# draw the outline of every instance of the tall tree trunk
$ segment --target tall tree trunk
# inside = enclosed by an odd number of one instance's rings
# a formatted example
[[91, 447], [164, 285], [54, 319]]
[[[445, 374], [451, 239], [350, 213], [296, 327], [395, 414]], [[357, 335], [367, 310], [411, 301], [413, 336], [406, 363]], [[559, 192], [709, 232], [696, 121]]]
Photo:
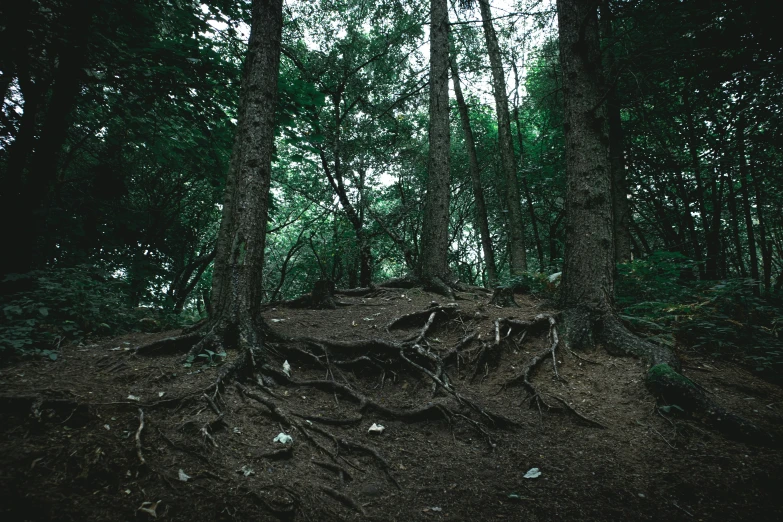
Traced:
[[496, 287], [498, 281], [491, 237], [488, 225], [488, 219], [474, 139], [470, 123], [468, 107], [466, 103], [461, 89], [456, 54], [452, 45], [451, 62], [452, 80], [460, 116], [469, 162], [469, 171], [472, 181], [476, 219], [480, 233], [481, 245], [485, 263], [489, 287]]
[[600, 341], [608, 348], [644, 357], [652, 364], [670, 369], [677, 366], [676, 358], [670, 350], [647, 343], [629, 333], [621, 323], [613, 308], [614, 246], [612, 240], [613, 218], [611, 196], [611, 169], [608, 145], [608, 117], [603, 93], [597, 10], [600, 0], [558, 0], [559, 44], [563, 76], [567, 182], [566, 199], [566, 250], [560, 299], [565, 327], [565, 342], [575, 349]]
[[485, 38], [492, 72], [492, 81], [498, 121], [498, 129], [500, 156], [506, 184], [507, 209], [511, 276], [520, 275], [527, 271], [527, 265], [522, 215], [517, 176], [517, 171], [511, 131], [505, 78], [497, 36], [492, 21], [492, 16], [488, 0], [478, 0], [480, 9]]
[[[539, 271], [543, 272], [545, 268], [543, 249], [538, 227], [538, 221], [536, 217], [535, 210], [529, 184], [527, 173], [523, 170], [521, 177], [522, 185], [526, 200], [531, 222], [534, 240], [536, 246], [539, 264]], [[517, 103], [514, 109], [514, 116], [516, 127], [520, 159], [519, 164], [523, 164], [524, 154], [524, 143], [518, 105], [518, 95], [517, 96]], [[515, 80], [515, 90], [518, 94], [520, 82], [517, 68], [515, 63], [512, 63], [512, 68]]]
[[449, 53], [448, 32], [448, 0], [431, 0], [430, 21], [430, 83], [429, 106], [429, 152], [427, 190], [422, 227], [421, 244], [421, 252], [419, 260], [419, 275], [425, 281], [440, 284], [450, 283], [451, 277], [448, 265], [448, 236], [450, 193], [450, 140], [448, 86]]
[[734, 185], [735, 181], [730, 178], [728, 184], [729, 189], [728, 202], [727, 200], [730, 217], [730, 222], [735, 251], [736, 253], [736, 262], [738, 271], [741, 277], [747, 277], [747, 272], [745, 268], [743, 250], [739, 230], [739, 222], [735, 189]]
[[766, 223], [764, 212], [764, 199], [762, 195], [763, 192], [761, 186], [760, 179], [756, 172], [756, 164], [755, 161], [751, 164], [750, 173], [755, 191], [757, 216], [759, 223], [759, 242], [762, 254], [764, 296], [769, 298], [771, 291], [772, 254], [770, 242], [767, 236]]
[[612, 25], [613, 17], [609, 7], [609, 2], [604, 0], [601, 5], [601, 24], [604, 39], [608, 41], [605, 56], [605, 68], [609, 77], [607, 83], [608, 134], [609, 142], [612, 195], [614, 252], [615, 262], [622, 263], [631, 261], [630, 208], [628, 197], [627, 177], [625, 165], [621, 111], [617, 89], [615, 73], [615, 58], [612, 46], [613, 29]]
[[248, 347], [259, 346], [263, 323], [260, 315], [264, 254], [276, 108], [282, 26], [282, 0], [253, 0], [251, 32], [244, 70], [238, 117], [238, 125], [226, 186], [222, 219], [218, 237], [211, 304], [212, 322], [217, 329]]
[[[91, 4], [85, 0], [77, 0], [68, 7], [61, 22], [66, 28], [66, 43], [59, 47], [51, 97], [40, 129], [38, 141], [35, 143], [36, 121], [46, 90], [42, 79], [24, 89], [25, 101], [22, 127], [13, 145], [6, 182], [7, 197], [3, 203], [3, 217], [25, 225], [11, 230], [6, 239], [7, 248], [14, 254], [6, 257], [10, 258], [2, 263], [0, 276], [11, 271], [24, 272], [41, 263], [39, 244], [44, 239], [45, 205], [56, 181], [57, 168], [61, 149], [66, 139], [70, 115], [75, 104], [81, 84], [81, 71], [84, 65], [89, 25], [92, 19]], [[23, 88], [27, 82], [19, 77], [20, 84]]]
[[[698, 149], [698, 138], [696, 133], [693, 109], [690, 99], [690, 83], [687, 81], [683, 93], [683, 99], [687, 128], [687, 138], [692, 168], [697, 188], [696, 199], [706, 239], [706, 257], [704, 273], [704, 278], [708, 280], [718, 279], [719, 275], [718, 265], [720, 253], [720, 214], [719, 207], [713, 206], [712, 221], [709, 220], [706, 209], [704, 185]], [[713, 203], [718, 203], [715, 180], [711, 178], [710, 182], [713, 189]], [[717, 222], [717, 230], [714, 226]]]
[[[751, 211], [748, 185], [750, 182], [746, 158], [745, 137], [745, 133], [746, 121], [744, 116], [740, 116], [737, 126], [737, 136], [741, 183], [741, 189], [743, 208], [744, 213], [750, 258], [750, 274], [753, 281], [753, 295], [760, 296], [759, 289], [760, 278], [757, 255], [755, 236]], [[758, 208], [758, 200], [756, 204]]]
[[611, 167], [608, 146], [608, 126], [606, 106], [602, 99], [601, 57], [598, 36], [597, 0], [558, 0], [561, 63], [563, 76], [567, 182], [566, 199], [566, 235], [563, 277], [560, 289], [561, 306], [566, 312], [567, 340], [575, 347], [589, 341], [594, 322], [602, 315], [611, 313], [613, 296], [614, 247], [612, 237]]

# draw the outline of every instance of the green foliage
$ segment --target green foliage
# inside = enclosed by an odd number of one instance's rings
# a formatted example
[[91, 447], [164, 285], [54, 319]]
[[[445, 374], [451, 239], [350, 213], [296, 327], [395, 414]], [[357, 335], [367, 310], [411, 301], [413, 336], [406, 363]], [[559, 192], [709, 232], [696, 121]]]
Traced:
[[179, 325], [179, 319], [158, 309], [132, 308], [127, 305], [127, 298], [123, 291], [123, 283], [97, 269], [88, 267], [78, 267], [36, 271], [27, 274], [7, 276], [3, 284], [3, 295], [0, 299], [0, 310], [3, 320], [0, 324], [0, 356], [5, 357], [15, 354], [28, 355], [42, 355], [56, 361], [58, 348], [64, 343], [82, 340], [88, 337], [113, 336], [133, 331], [145, 331], [171, 328]]
[[549, 276], [543, 273], [526, 273], [514, 277], [509, 280], [506, 286], [532, 294], [543, 297], [554, 297], [556, 290], [556, 285], [549, 280]]
[[657, 252], [646, 259], [617, 266], [620, 276], [616, 284], [617, 302], [622, 316], [653, 341], [677, 347], [682, 350], [697, 350], [712, 356], [737, 360], [757, 371], [779, 378], [783, 376], [783, 340], [780, 333], [783, 328], [783, 307], [778, 303], [754, 297], [750, 281], [738, 278], [709, 282], [692, 280], [695, 265], [680, 253]]

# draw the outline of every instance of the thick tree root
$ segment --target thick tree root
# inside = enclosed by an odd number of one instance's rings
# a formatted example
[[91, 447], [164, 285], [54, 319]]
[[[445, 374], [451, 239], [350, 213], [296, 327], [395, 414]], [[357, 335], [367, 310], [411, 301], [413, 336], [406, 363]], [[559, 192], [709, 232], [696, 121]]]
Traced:
[[712, 426], [729, 437], [758, 444], [769, 445], [774, 445], [775, 441], [772, 436], [749, 421], [724, 409], [711, 400], [697, 384], [675, 371], [668, 363], [661, 363], [651, 367], [648, 371], [645, 382], [653, 394], [668, 405], [676, 405], [689, 414]]
[[773, 436], [759, 428], [749, 421], [722, 408], [707, 396], [704, 389], [680, 373], [680, 363], [674, 352], [667, 347], [653, 344], [638, 337], [629, 331], [612, 311], [602, 313], [585, 307], [577, 307], [564, 312], [564, 318], [567, 323], [567, 342], [570, 349], [577, 350], [596, 342], [602, 343], [609, 353], [635, 356], [644, 360], [650, 365], [645, 381], [648, 388], [657, 399], [665, 404], [676, 405], [694, 418], [699, 419], [729, 437], [757, 444], [775, 444]]

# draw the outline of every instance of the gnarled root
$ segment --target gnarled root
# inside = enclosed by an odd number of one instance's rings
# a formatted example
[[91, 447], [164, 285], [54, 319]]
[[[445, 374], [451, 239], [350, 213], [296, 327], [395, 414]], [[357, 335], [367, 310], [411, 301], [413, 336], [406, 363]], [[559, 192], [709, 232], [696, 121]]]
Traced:
[[647, 387], [658, 400], [666, 404], [675, 404], [688, 414], [714, 427], [719, 431], [730, 437], [754, 443], [771, 444], [774, 440], [772, 436], [749, 421], [724, 409], [707, 396], [704, 389], [680, 373], [680, 363], [674, 352], [667, 347], [653, 344], [634, 335], [627, 329], [612, 311], [599, 315], [585, 308], [576, 308], [563, 314], [568, 323], [568, 342], [571, 348], [577, 349], [588, 344], [594, 340], [601, 342], [610, 353], [630, 355], [646, 360], [650, 366], [645, 379]]

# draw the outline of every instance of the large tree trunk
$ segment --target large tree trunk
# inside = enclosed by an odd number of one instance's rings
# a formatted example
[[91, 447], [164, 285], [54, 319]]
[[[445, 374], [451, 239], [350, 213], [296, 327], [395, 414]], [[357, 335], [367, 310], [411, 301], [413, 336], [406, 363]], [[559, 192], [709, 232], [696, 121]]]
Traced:
[[476, 219], [480, 233], [481, 244], [487, 271], [488, 284], [490, 288], [497, 286], [498, 281], [493, 247], [488, 225], [488, 219], [474, 139], [470, 123], [468, 107], [466, 103], [461, 89], [456, 55], [452, 46], [451, 61], [452, 80], [458, 107], [469, 161], [468, 165], [473, 187]]
[[561, 62], [564, 76], [567, 182], [567, 208], [566, 253], [561, 292], [566, 342], [574, 349], [599, 341], [608, 349], [634, 354], [646, 359], [650, 365], [645, 383], [661, 399], [698, 413], [718, 428], [749, 438], [759, 439], [765, 435], [757, 427], [718, 406], [690, 380], [677, 373], [678, 361], [670, 349], [643, 341], [626, 330], [613, 310], [613, 268], [614, 252], [612, 240], [611, 176], [608, 146], [607, 112], [602, 98], [600, 53], [598, 39], [597, 0], [558, 0]]
[[282, 0], [254, 0], [252, 6], [252, 19], [250, 39], [244, 70], [238, 117], [238, 125], [226, 187], [222, 219], [219, 232], [214, 270], [211, 308], [213, 328], [251, 348], [260, 345], [263, 328], [260, 312], [262, 293], [262, 280], [273, 145], [282, 26]]
[[566, 312], [567, 340], [575, 348], [591, 339], [593, 323], [612, 311], [614, 252], [612, 237], [611, 167], [608, 146], [608, 127], [606, 106], [602, 98], [601, 58], [598, 37], [597, 0], [559, 0], [558, 5], [561, 62], [564, 80], [566, 159], [567, 178], [565, 259], [561, 287], [561, 305]]
[[510, 262], [511, 276], [520, 275], [527, 270], [527, 265], [522, 215], [517, 175], [517, 171], [512, 138], [505, 78], [497, 36], [492, 21], [492, 16], [488, 0], [478, 0], [480, 9], [484, 32], [492, 73], [493, 92], [495, 97], [498, 126], [499, 146], [502, 166], [506, 183], [506, 189]]
[[448, 2], [444, 0], [431, 0], [430, 54], [429, 137], [429, 156], [427, 190], [422, 227], [421, 250], [419, 261], [419, 275], [425, 282], [446, 283], [451, 279], [448, 264], [448, 236], [450, 193], [450, 140], [448, 86], [449, 53], [448, 32]]

